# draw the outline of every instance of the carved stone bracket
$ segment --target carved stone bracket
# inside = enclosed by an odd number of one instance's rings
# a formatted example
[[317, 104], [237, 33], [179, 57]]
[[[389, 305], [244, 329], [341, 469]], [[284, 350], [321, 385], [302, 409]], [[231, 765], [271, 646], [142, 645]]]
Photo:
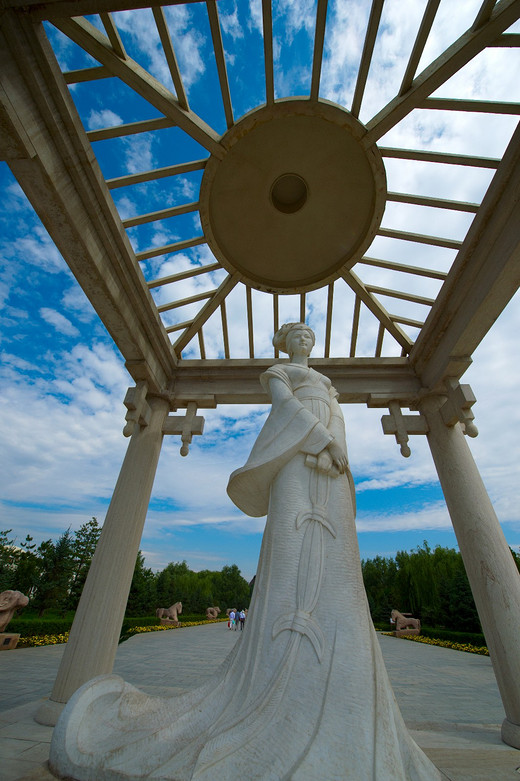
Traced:
[[151, 410], [146, 400], [148, 389], [146, 381], [138, 381], [136, 386], [128, 389], [124, 400], [124, 404], [128, 410], [125, 417], [126, 424], [123, 430], [124, 437], [130, 437], [134, 431], [136, 425], [143, 427], [148, 425], [151, 414]]
[[[169, 415], [165, 418], [162, 429], [164, 435], [171, 434], [180, 436], [182, 443], [180, 451], [182, 456], [187, 456], [193, 435], [202, 435], [205, 419], [201, 416], [196, 415], [198, 406], [202, 406], [215, 409], [216, 405], [213, 397], [201, 397], [200, 402], [196, 400], [183, 400], [182, 404], [186, 407], [186, 415]], [[138, 381], [135, 387], [129, 388], [124, 399], [124, 403], [127, 408], [126, 418], [126, 424], [123, 431], [124, 436], [130, 437], [137, 426], [144, 427], [150, 423], [151, 409], [147, 401], [148, 386], [146, 381]], [[160, 397], [167, 399], [170, 404], [170, 408], [178, 409], [179, 401], [169, 394], [165, 394]]]
[[381, 420], [384, 434], [391, 434], [395, 436], [397, 442], [400, 446], [400, 451], [403, 456], [407, 458], [411, 455], [411, 451], [408, 445], [409, 435], [425, 434], [429, 431], [427, 422], [424, 416], [420, 415], [403, 415], [398, 401], [389, 401], [389, 407], [390, 415], [384, 415]]
[[193, 435], [202, 435], [205, 421], [203, 416], [196, 415], [197, 409], [197, 404], [194, 400], [187, 403], [186, 415], [170, 415], [166, 417], [163, 426], [163, 434], [173, 434], [181, 436], [182, 445], [179, 452], [183, 456], [187, 456], [189, 452], [189, 445], [191, 444]]
[[471, 437], [476, 437], [479, 431], [473, 422], [474, 415], [471, 409], [476, 400], [471, 388], [468, 384], [461, 384], [454, 378], [448, 378], [445, 382], [447, 394], [447, 399], [440, 408], [440, 413], [445, 424], [452, 427], [459, 421], [465, 434]]

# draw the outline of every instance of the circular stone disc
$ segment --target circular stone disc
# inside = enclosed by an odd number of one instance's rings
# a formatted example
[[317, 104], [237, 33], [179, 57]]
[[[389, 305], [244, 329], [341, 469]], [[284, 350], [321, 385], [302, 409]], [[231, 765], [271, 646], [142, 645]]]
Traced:
[[330, 103], [291, 98], [249, 113], [224, 135], [221, 142], [226, 150], [223, 160], [211, 155], [206, 166], [201, 187], [200, 212], [203, 229], [209, 245], [216, 257], [228, 271], [242, 273], [245, 282], [260, 290], [283, 293], [300, 292], [318, 287], [336, 278], [358, 260], [371, 242], [381, 222], [386, 198], [386, 179], [382, 159], [375, 144], [366, 150], [362, 144], [365, 127], [348, 112]]

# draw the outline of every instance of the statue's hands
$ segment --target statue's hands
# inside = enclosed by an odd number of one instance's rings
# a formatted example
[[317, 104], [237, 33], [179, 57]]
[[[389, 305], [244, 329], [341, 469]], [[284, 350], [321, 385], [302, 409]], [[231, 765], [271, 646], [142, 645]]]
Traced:
[[333, 462], [332, 457], [328, 449], [324, 449], [324, 450], [320, 452], [317, 458], [317, 466], [318, 470], [324, 473], [329, 473], [333, 466]]
[[346, 453], [336, 440], [332, 440], [327, 447], [327, 450], [330, 455], [332, 462], [336, 467], [339, 473], [346, 473], [348, 469], [348, 458]]

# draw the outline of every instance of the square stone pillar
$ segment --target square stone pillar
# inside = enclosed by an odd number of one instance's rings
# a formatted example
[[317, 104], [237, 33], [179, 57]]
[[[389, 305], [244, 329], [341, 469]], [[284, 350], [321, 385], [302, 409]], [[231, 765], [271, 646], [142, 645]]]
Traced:
[[169, 401], [153, 396], [147, 400], [151, 413], [146, 426], [136, 422], [82, 594], [50, 699], [42, 705], [36, 717], [39, 723], [54, 725], [65, 703], [80, 686], [95, 676], [112, 672], [114, 661], [154, 479], [163, 440], [163, 425], [169, 410]]

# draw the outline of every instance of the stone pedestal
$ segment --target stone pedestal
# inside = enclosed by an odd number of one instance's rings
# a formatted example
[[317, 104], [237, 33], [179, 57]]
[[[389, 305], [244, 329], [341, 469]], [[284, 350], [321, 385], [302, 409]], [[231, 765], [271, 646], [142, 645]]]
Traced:
[[181, 621], [176, 621], [169, 619], [160, 619], [160, 624], [164, 626], [171, 626], [176, 627], [180, 626]]
[[518, 641], [518, 628], [520, 624], [520, 576], [460, 425], [446, 426], [438, 410], [444, 401], [444, 397], [428, 397], [421, 403], [421, 410], [427, 419], [429, 430], [427, 436], [482, 625], [507, 718], [502, 727], [502, 740], [512, 746], [520, 749], [520, 645]]
[[396, 630], [393, 634], [397, 637], [415, 636], [420, 635], [420, 630], [418, 629], [403, 629], [401, 630]]
[[137, 424], [131, 438], [84, 588], [50, 699], [43, 704], [36, 716], [36, 721], [53, 726], [61, 710], [72, 694], [87, 681], [99, 675], [111, 673], [147, 511], [163, 438], [163, 424], [169, 410], [168, 401], [152, 397], [148, 402], [151, 409], [151, 415], [148, 425], [141, 427]]
[[20, 634], [10, 633], [0, 633], [0, 650], [10, 650], [15, 649], [20, 637]]

